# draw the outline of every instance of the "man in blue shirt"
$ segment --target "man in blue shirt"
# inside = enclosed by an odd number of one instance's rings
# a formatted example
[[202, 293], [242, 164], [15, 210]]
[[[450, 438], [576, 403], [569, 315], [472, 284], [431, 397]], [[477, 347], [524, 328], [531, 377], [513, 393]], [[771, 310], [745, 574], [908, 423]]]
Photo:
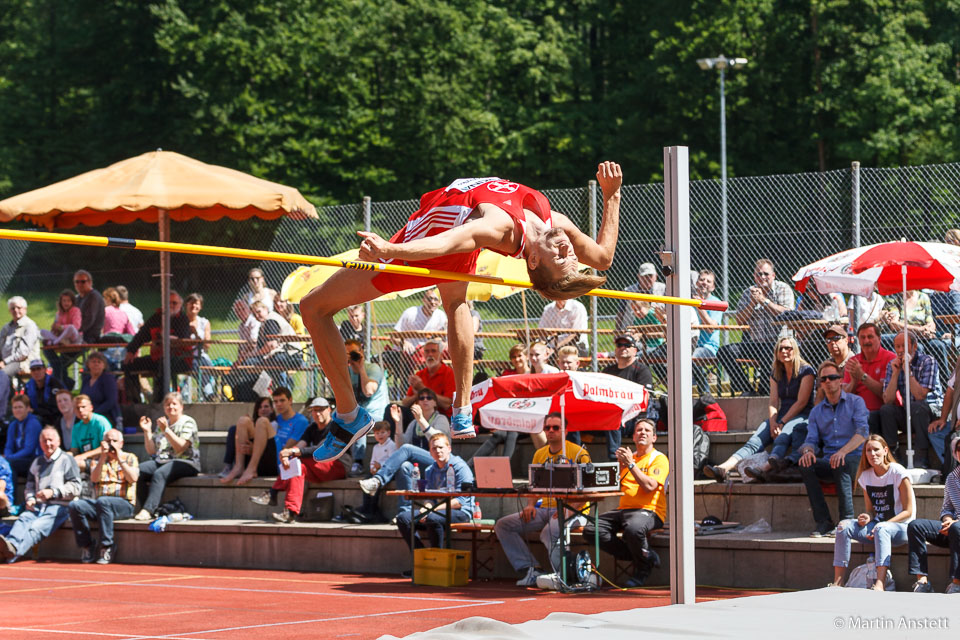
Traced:
[[928, 430], [932, 420], [940, 415], [943, 402], [943, 394], [937, 361], [933, 356], [917, 352], [917, 339], [911, 330], [908, 334], [908, 348], [904, 348], [904, 333], [898, 333], [894, 341], [894, 348], [897, 358], [888, 363], [883, 384], [883, 405], [880, 410], [880, 430], [892, 454], [897, 455], [899, 431], [906, 426], [906, 407], [897, 398], [905, 398], [906, 390], [904, 375], [905, 362], [910, 364], [910, 410], [917, 467], [924, 468], [928, 463], [927, 451], [930, 446]]
[[11, 409], [14, 418], [8, 425], [4, 456], [13, 470], [15, 476], [26, 477], [30, 466], [34, 459], [40, 454], [39, 437], [43, 426], [38, 418], [30, 412], [30, 402], [28, 397], [22, 394], [13, 397]]
[[[459, 457], [451, 454], [451, 439], [446, 433], [437, 433], [430, 437], [430, 454], [434, 461], [425, 471], [426, 490], [445, 491], [447, 486], [448, 468], [452, 467], [454, 474], [454, 491], [461, 490], [463, 483], [474, 483], [474, 477], [467, 464]], [[427, 531], [432, 547], [444, 547], [445, 502], [441, 502], [431, 511], [433, 504], [426, 502], [417, 517], [416, 527]], [[457, 496], [449, 501], [451, 523], [468, 522], [472, 517], [475, 499], [470, 496]], [[396, 522], [402, 538], [410, 545], [412, 513], [410, 509], [403, 509], [397, 514]], [[415, 542], [417, 547], [424, 547], [418, 532]]]
[[[832, 480], [837, 486], [839, 520], [854, 518], [852, 489], [860, 459], [862, 445], [869, 433], [868, 422], [869, 413], [863, 399], [859, 396], [842, 391], [842, 374], [834, 360], [827, 360], [819, 366], [818, 377], [826, 397], [810, 412], [807, 436], [800, 450], [799, 466], [817, 526], [811, 537], [835, 535], [834, 525], [820, 484], [821, 480]], [[822, 455], [816, 456], [817, 448], [822, 448]]]

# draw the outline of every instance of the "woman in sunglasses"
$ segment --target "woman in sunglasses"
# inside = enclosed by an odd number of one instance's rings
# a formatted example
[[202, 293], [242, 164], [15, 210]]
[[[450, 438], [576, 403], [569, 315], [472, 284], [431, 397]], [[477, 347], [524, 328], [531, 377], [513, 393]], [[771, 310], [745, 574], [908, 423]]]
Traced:
[[884, 590], [886, 576], [891, 559], [892, 547], [906, 544], [908, 524], [916, 517], [916, 500], [910, 479], [905, 468], [896, 462], [885, 440], [877, 433], [868, 437], [863, 447], [856, 480], [864, 492], [865, 511], [855, 518], [841, 521], [837, 528], [834, 553], [834, 576], [833, 585], [842, 587], [844, 575], [849, 564], [852, 540], [864, 544], [873, 544], [876, 567], [876, 581], [871, 587], [875, 590]]
[[719, 465], [708, 465], [703, 469], [706, 476], [724, 482], [729, 472], [742, 460], [764, 449], [772, 443], [773, 447], [767, 463], [762, 467], [748, 467], [744, 473], [761, 481], [768, 471], [781, 471], [791, 464], [796, 464], [799, 457], [798, 449], [806, 437], [808, 417], [814, 405], [814, 383], [816, 375], [814, 368], [801, 357], [797, 341], [791, 336], [780, 337], [776, 344], [773, 359], [769, 398], [769, 418], [760, 425], [751, 437], [740, 449]]

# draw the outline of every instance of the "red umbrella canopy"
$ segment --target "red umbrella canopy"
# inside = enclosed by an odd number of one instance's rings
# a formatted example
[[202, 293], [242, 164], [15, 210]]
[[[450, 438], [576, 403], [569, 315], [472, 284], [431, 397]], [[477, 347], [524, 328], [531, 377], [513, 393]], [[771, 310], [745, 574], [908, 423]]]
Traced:
[[838, 292], [868, 296], [876, 288], [882, 296], [902, 292], [904, 288], [902, 268], [906, 267], [906, 289], [960, 290], [960, 247], [941, 243], [909, 242], [903, 241], [884, 243], [851, 249], [822, 259], [799, 269], [793, 278], [799, 291], [804, 292], [809, 280], [813, 280], [821, 293]]
[[528, 374], [498, 377], [486, 380], [472, 387], [471, 402], [474, 408], [479, 410], [483, 425], [496, 429], [533, 433], [542, 431], [544, 418], [548, 413], [564, 411], [567, 423], [567, 431], [590, 430], [616, 430], [624, 422], [636, 416], [647, 408], [649, 394], [644, 387], [618, 377], [600, 373], [586, 372], [561, 372], [554, 374]]
[[955, 281], [960, 268], [960, 247], [939, 243], [901, 242], [881, 243], [868, 247], [852, 261], [851, 268], [852, 273], [859, 273], [875, 268], [881, 269], [876, 281], [879, 294], [886, 295], [902, 291], [903, 285], [902, 266], [907, 268], [907, 288], [912, 289], [932, 289], [942, 291], [949, 290]]

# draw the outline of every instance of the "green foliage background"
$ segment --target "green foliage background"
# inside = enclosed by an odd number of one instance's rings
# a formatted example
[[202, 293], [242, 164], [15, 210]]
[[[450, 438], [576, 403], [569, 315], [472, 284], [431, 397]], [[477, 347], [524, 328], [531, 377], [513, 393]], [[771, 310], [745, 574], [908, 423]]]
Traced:
[[[499, 175], [542, 188], [583, 186], [601, 158], [620, 161], [630, 185], [660, 180], [663, 146], [681, 144], [690, 147], [692, 180], [719, 176], [718, 74], [699, 70], [695, 59], [724, 53], [751, 61], [727, 76], [728, 153], [731, 177], [845, 169], [853, 159], [872, 167], [954, 161], [959, 141], [958, 94], [960, 67], [960, 0], [691, 0], [687, 2], [575, 0], [1, 0], [0, 17], [0, 197], [6, 197], [160, 147], [297, 187], [316, 204], [358, 203], [365, 194], [380, 202], [410, 199], [460, 175]], [[174, 238], [247, 247], [272, 236], [276, 223], [253, 220], [242, 224], [178, 224]], [[91, 250], [87, 259], [145, 285], [153, 282], [150, 266], [135, 274], [123, 254]], [[52, 248], [32, 247], [20, 265], [35, 274], [56, 271], [60, 258]], [[225, 280], [241, 280], [245, 265], [197, 257], [190, 262]], [[315, 241], [317, 253], [335, 253], [351, 236], [332, 220]], [[98, 229], [95, 233], [155, 238], [150, 225]], [[184, 290], [204, 283], [180, 282]]]

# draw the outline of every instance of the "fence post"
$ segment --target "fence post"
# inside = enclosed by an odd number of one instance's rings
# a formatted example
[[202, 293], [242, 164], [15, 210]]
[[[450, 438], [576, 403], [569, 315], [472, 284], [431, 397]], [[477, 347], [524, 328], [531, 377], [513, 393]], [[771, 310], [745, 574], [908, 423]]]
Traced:
[[[372, 316], [372, 301], [365, 302], [365, 324], [366, 344], [364, 348], [368, 361], [372, 361], [373, 355]], [[364, 220], [364, 229], [367, 233], [372, 231], [371, 226], [372, 213], [371, 198], [365, 195], [362, 200], [362, 205]]]
[[[860, 229], [860, 164], [857, 160], [851, 163], [851, 202], [852, 232], [851, 241], [854, 248], [861, 246]], [[851, 300], [853, 308], [852, 319], [852, 328], [855, 333], [860, 323], [860, 296], [853, 295]]]
[[[591, 334], [591, 346], [592, 361], [591, 365], [594, 372], [598, 371], [598, 301], [596, 296], [590, 296]], [[590, 231], [591, 236], [595, 241], [597, 237], [597, 209], [596, 205], [597, 195], [597, 182], [591, 179], [588, 183], [588, 204]], [[596, 274], [596, 269], [591, 269], [591, 273]]]

